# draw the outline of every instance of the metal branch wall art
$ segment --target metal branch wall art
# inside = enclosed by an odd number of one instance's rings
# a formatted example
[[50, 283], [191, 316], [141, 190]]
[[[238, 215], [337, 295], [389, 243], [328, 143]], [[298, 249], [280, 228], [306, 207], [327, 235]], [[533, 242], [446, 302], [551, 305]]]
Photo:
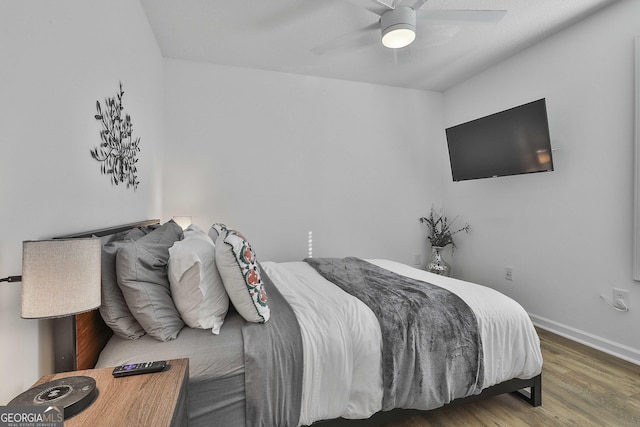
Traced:
[[132, 135], [132, 124], [130, 115], [123, 112], [122, 98], [124, 93], [121, 81], [119, 93], [114, 97], [104, 99], [105, 111], [103, 112], [100, 102], [96, 101], [97, 114], [93, 117], [101, 123], [102, 129], [100, 133], [101, 143], [99, 147], [91, 149], [91, 156], [101, 163], [101, 174], [110, 175], [112, 185], [126, 184], [127, 189], [131, 187], [136, 190], [139, 183], [137, 176], [137, 154], [140, 150], [139, 146], [140, 136], [134, 139]]

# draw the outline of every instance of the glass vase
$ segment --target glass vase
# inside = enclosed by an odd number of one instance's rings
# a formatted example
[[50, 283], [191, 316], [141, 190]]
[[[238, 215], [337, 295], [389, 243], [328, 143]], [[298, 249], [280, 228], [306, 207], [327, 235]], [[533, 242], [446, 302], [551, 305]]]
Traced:
[[432, 259], [427, 265], [427, 270], [433, 273], [445, 276], [450, 276], [451, 270], [451, 266], [446, 262], [444, 260], [441, 253], [444, 248], [442, 247], [434, 246], [432, 247], [433, 255]]

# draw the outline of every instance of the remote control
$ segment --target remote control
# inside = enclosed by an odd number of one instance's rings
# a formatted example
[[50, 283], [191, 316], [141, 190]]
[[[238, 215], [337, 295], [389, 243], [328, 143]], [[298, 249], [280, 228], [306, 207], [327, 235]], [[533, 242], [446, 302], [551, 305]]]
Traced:
[[115, 377], [121, 377], [148, 373], [157, 372], [164, 370], [166, 366], [166, 361], [156, 361], [154, 362], [150, 362], [131, 364], [124, 365], [114, 368], [112, 375]]

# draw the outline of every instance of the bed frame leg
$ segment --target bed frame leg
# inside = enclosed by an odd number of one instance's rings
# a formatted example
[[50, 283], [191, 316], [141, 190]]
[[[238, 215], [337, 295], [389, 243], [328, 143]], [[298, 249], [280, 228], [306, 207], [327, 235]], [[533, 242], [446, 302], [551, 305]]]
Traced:
[[516, 396], [520, 397], [535, 407], [541, 406], [542, 402], [542, 374], [540, 374], [532, 379], [532, 385], [529, 387], [530, 391], [528, 392], [524, 390], [519, 390], [515, 392]]

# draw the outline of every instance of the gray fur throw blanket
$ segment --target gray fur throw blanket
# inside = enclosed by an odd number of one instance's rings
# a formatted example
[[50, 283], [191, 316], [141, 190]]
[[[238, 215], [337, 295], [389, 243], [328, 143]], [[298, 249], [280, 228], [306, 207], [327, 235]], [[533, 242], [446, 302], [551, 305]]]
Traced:
[[452, 292], [434, 285], [402, 276], [357, 258], [309, 258], [304, 260], [327, 279], [368, 305], [377, 317], [381, 327], [383, 346], [382, 354], [383, 396], [382, 410], [390, 410], [394, 408], [433, 409], [448, 403], [454, 399], [480, 393], [484, 374], [482, 344], [475, 314], [463, 300]]

